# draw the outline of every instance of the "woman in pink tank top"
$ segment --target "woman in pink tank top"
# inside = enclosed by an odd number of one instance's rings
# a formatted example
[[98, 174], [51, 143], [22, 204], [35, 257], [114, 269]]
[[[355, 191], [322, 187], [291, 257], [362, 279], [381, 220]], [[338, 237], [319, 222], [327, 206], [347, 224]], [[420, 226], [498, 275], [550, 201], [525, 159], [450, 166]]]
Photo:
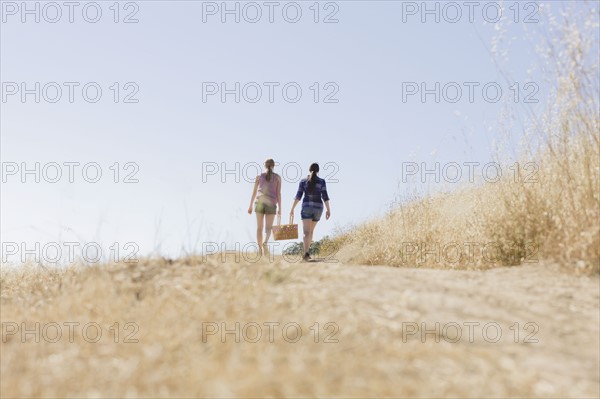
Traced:
[[[257, 219], [257, 236], [258, 252], [261, 256], [267, 249], [267, 243], [270, 236], [274, 219], [276, 212], [280, 217], [281, 213], [281, 179], [279, 175], [273, 172], [275, 164], [273, 159], [267, 159], [264, 164], [265, 168], [265, 172], [256, 177], [250, 205], [247, 212], [251, 215], [253, 203]], [[264, 227], [265, 234], [264, 242], [262, 232]]]

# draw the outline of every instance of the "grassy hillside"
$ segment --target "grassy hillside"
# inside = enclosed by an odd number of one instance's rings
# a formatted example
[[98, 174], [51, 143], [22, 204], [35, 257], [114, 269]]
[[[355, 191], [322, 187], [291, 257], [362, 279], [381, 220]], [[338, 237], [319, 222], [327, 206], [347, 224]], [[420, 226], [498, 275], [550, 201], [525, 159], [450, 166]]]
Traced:
[[558, 262], [572, 271], [598, 273], [600, 269], [600, 147], [598, 37], [597, 15], [583, 13], [560, 22], [547, 23], [553, 28], [548, 31], [537, 51], [545, 76], [537, 76], [552, 87], [545, 113], [531, 116], [520, 151], [519, 168], [514, 168], [514, 162], [502, 164], [503, 178], [498, 182], [458, 189], [452, 192], [415, 198], [398, 206], [381, 219], [348, 230], [337, 238], [340, 259], [362, 264], [385, 264], [397, 266], [421, 266], [439, 268], [485, 269], [490, 267], [538, 262], [542, 260]]

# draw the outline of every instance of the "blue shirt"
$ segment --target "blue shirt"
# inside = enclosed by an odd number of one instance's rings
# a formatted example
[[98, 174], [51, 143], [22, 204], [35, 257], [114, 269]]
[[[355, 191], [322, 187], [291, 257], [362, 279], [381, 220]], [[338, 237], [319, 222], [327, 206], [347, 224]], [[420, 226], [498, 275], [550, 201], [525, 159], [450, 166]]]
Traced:
[[302, 199], [304, 194], [304, 198], [302, 204], [303, 207], [308, 206], [308, 207], [323, 208], [323, 201], [329, 201], [329, 197], [327, 192], [325, 180], [315, 176], [316, 182], [313, 191], [309, 193], [308, 178], [305, 178], [300, 181], [298, 190], [295, 198], [298, 200]]

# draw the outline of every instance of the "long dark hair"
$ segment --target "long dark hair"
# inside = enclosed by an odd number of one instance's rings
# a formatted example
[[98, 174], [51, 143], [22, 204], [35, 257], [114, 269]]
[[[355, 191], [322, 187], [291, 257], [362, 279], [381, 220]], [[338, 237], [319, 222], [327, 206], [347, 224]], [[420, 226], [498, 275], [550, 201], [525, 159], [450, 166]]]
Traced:
[[275, 165], [275, 164], [274, 160], [269, 158], [270, 159], [265, 160], [265, 162], [264, 164], [267, 169], [266, 179], [267, 181], [271, 181], [273, 173], [273, 169]]
[[311, 193], [313, 192], [317, 181], [317, 174], [319, 171], [319, 167], [318, 163], [312, 163], [309, 168], [310, 173], [308, 177], [307, 182], [308, 192]]

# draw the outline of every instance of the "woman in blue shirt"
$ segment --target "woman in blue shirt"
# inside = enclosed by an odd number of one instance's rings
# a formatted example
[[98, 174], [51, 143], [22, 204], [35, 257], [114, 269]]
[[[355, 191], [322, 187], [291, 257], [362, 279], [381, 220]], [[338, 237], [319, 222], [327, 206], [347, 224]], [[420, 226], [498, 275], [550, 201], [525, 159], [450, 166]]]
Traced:
[[318, 177], [319, 167], [318, 163], [312, 163], [309, 169], [310, 174], [305, 178], [300, 181], [298, 190], [290, 212], [290, 217], [293, 217], [295, 207], [304, 195], [301, 211], [301, 218], [303, 223], [304, 261], [310, 260], [309, 250], [316, 224], [320, 220], [323, 210], [323, 202], [327, 210], [326, 211], [326, 219], [329, 219], [330, 215], [329, 197], [327, 191], [325, 180]]

